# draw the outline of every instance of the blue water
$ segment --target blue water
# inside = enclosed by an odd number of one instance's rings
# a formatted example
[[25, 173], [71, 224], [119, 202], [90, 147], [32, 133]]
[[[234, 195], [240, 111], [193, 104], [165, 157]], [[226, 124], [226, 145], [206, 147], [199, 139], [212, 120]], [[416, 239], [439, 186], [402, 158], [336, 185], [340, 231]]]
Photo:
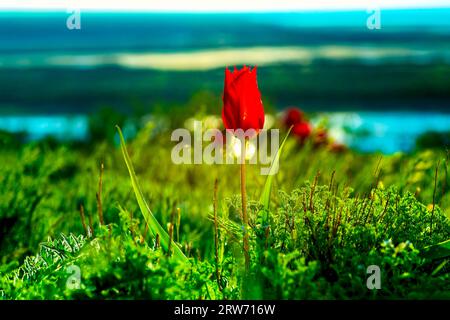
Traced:
[[[340, 112], [320, 115], [312, 121], [316, 123], [326, 118], [330, 129], [330, 134], [336, 141], [344, 143], [354, 149], [365, 152], [372, 152], [379, 151], [389, 155], [399, 151], [408, 152], [414, 149], [416, 138], [423, 133], [429, 131], [445, 132], [450, 130], [450, 113], [427, 112]], [[6, 116], [0, 117], [0, 130], [5, 130], [10, 132], [26, 134], [27, 140], [38, 140], [50, 136], [62, 141], [75, 140], [85, 140], [89, 137], [88, 116], [78, 115], [76, 116]]]
[[[387, 154], [391, 154], [400, 151], [407, 152], [414, 149], [416, 139], [422, 134], [429, 131], [444, 132], [450, 131], [450, 113], [430, 112], [373, 112], [366, 111], [354, 113], [335, 113], [322, 116], [327, 118], [331, 135], [338, 141], [348, 145], [353, 148], [365, 152], [370, 152], [379, 151]], [[321, 119], [315, 119], [316, 123]]]
[[39, 140], [48, 137], [53, 137], [61, 141], [76, 141], [88, 139], [88, 118], [82, 115], [76, 116], [33, 116], [4, 116], [0, 117], [0, 130], [4, 130], [13, 133], [25, 134], [26, 140], [30, 141]]
[[450, 32], [450, 8], [420, 10], [382, 10], [381, 21], [381, 29], [374, 32], [367, 29], [366, 22], [369, 14], [365, 11], [275, 13], [193, 14], [155, 13], [115, 13], [81, 12], [81, 30], [71, 31], [66, 28], [66, 20], [70, 14], [64, 12], [0, 12], [0, 53], [46, 52], [50, 51], [65, 52], [95, 52], [166, 51], [208, 48], [281, 45], [300, 45], [352, 43], [374, 43], [379, 45], [388, 43], [393, 45], [420, 44], [423, 48], [431, 46], [448, 44]]

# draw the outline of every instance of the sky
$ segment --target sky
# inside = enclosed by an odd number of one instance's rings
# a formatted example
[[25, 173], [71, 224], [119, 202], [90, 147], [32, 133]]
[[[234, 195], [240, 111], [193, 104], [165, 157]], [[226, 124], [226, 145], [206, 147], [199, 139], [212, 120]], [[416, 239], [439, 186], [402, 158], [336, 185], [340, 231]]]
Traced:
[[0, 0], [0, 10], [63, 10], [75, 8], [86, 10], [103, 10], [167, 12], [250, 12], [305, 11], [312, 10], [316, 11], [331, 10], [365, 10], [377, 7], [381, 9], [408, 8], [432, 8], [441, 7], [450, 8], [450, 0], [94, 0]]

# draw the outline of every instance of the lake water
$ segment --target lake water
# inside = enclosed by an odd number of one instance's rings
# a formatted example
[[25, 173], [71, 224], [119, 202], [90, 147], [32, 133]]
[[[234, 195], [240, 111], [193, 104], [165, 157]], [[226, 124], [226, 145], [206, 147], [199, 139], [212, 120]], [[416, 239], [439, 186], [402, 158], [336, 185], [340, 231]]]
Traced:
[[[450, 130], [450, 113], [432, 112], [368, 112], [357, 112], [353, 113], [341, 112], [333, 113], [321, 116], [318, 118], [327, 118], [330, 129], [330, 134], [337, 140], [346, 144], [355, 149], [365, 152], [369, 152], [380, 151], [386, 154], [390, 154], [400, 151], [407, 152], [413, 150], [417, 138], [422, 134], [428, 131], [446, 132]], [[314, 123], [320, 120], [315, 118]]]
[[3, 130], [14, 133], [23, 133], [28, 141], [33, 141], [48, 137], [53, 137], [61, 141], [80, 141], [88, 138], [88, 119], [85, 115], [67, 116], [31, 116], [0, 116], [0, 130]]
[[[326, 119], [332, 136], [338, 141], [346, 144], [355, 149], [365, 152], [381, 151], [386, 154], [390, 154], [400, 151], [408, 152], [413, 149], [418, 136], [427, 131], [436, 131], [441, 132], [450, 131], [450, 113], [428, 112], [339, 112], [322, 114], [313, 119], [313, 123], [317, 123]], [[74, 116], [0, 116], [0, 129], [16, 133], [25, 133], [28, 140], [38, 140], [48, 136], [64, 141], [76, 140], [81, 141], [89, 137], [88, 117], [84, 115]]]

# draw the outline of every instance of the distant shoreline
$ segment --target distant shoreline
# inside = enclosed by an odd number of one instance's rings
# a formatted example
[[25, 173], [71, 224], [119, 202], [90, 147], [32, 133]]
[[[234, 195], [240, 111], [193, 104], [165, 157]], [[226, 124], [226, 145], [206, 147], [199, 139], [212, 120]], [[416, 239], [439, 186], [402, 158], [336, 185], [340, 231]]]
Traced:
[[[388, 112], [372, 111], [362, 111], [358, 112], [320, 112], [310, 115], [310, 119], [316, 128], [325, 118], [328, 124], [329, 134], [336, 143], [342, 143], [362, 152], [373, 152], [380, 151], [386, 154], [391, 154], [399, 151], [408, 152], [414, 149], [416, 139], [422, 134], [429, 132], [450, 132], [450, 113], [426, 112], [415, 111], [411, 112], [404, 112], [392, 111]], [[89, 137], [89, 116], [80, 114], [76, 115], [0, 115], [0, 131], [4, 130], [11, 133], [23, 135], [27, 141], [36, 141], [50, 136], [62, 141], [86, 141]]]
[[[15, 109], [19, 112], [55, 113], [89, 113], [106, 106], [127, 113], [132, 112], [135, 105], [150, 111], [155, 106], [166, 108], [178, 108], [187, 104], [198, 94], [207, 94], [212, 100], [207, 103], [209, 108], [218, 108], [223, 88], [223, 79], [224, 67], [203, 71], [172, 71], [129, 69], [115, 67], [85, 68], [62, 68], [3, 69], [0, 73], [0, 86], [2, 90], [0, 101], [0, 114], [7, 109]], [[314, 63], [309, 65], [283, 64], [258, 68], [258, 80], [265, 104], [277, 110], [290, 105], [296, 105], [309, 111], [390, 110], [431, 110], [450, 111], [450, 64], [435, 63], [423, 65], [402, 63], [375, 65], [343, 61], [335, 63], [328, 62]]]
[[450, 62], [450, 49], [412, 48], [399, 46], [343, 45], [323, 45], [321, 46], [296, 46], [233, 48], [167, 52], [117, 53], [88, 53], [84, 54], [78, 53], [63, 53], [0, 55], [0, 69], [11, 68], [72, 68], [79, 69], [86, 68], [90, 69], [102, 67], [117, 67], [133, 69], [143, 69], [170, 71], [199, 71], [216, 69], [225, 66], [246, 65], [271, 66], [284, 63], [306, 65], [319, 61], [352, 61], [365, 64], [385, 64], [400, 61], [420, 64], [435, 59], [439, 59]]

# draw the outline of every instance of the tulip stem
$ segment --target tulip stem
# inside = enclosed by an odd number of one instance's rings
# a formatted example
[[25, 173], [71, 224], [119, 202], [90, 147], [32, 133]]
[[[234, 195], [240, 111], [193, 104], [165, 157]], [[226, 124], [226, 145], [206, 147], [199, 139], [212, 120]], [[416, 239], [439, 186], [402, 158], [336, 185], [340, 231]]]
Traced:
[[248, 224], [247, 208], [246, 189], [246, 167], [245, 163], [246, 159], [246, 140], [244, 137], [241, 141], [241, 189], [242, 207], [243, 229], [243, 246], [245, 261], [245, 268], [247, 272], [250, 267], [249, 245]]

